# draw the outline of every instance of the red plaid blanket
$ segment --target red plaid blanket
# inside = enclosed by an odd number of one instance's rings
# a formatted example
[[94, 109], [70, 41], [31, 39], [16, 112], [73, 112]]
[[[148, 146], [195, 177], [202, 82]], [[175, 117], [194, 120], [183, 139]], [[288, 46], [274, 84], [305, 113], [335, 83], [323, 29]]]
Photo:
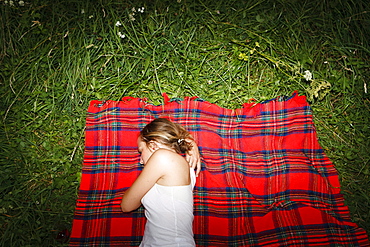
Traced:
[[150, 104], [144, 99], [126, 97], [121, 101], [92, 101], [89, 107], [86, 122], [86, 143], [82, 177], [73, 224], [70, 246], [138, 246], [141, 240], [145, 223], [142, 207], [132, 213], [122, 213], [119, 204], [124, 191], [131, 185], [142, 169], [136, 144], [138, 133], [147, 123], [158, 117], [166, 117], [185, 126], [194, 137], [199, 146], [202, 157], [202, 171], [197, 181], [194, 193], [194, 230], [195, 240], [198, 246], [369, 246], [367, 233], [350, 220], [349, 211], [344, 204], [337, 173], [333, 165], [325, 155], [318, 142], [313, 122], [311, 109], [304, 97], [295, 93], [289, 98], [281, 97], [262, 103], [245, 103], [242, 108], [233, 110], [222, 108], [194, 97], [181, 100], [171, 100], [164, 94], [165, 104], [157, 106]]

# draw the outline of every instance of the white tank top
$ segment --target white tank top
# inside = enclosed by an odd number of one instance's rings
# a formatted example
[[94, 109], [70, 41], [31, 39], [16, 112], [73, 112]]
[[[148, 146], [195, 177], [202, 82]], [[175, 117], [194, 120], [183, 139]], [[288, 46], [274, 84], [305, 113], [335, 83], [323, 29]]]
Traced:
[[172, 246], [191, 247], [195, 246], [194, 238], [192, 229], [193, 215], [193, 190], [196, 180], [194, 170], [190, 169], [191, 184], [183, 186], [163, 186], [156, 183], [145, 195], [141, 201], [145, 208], [145, 215], [147, 219], [143, 239], [139, 247], [149, 247], [147, 246], [159, 247]]

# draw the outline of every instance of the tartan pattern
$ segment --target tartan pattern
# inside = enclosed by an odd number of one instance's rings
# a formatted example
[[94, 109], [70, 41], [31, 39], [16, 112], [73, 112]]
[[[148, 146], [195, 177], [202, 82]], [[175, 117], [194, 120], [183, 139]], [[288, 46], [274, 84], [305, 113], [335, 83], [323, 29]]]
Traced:
[[165, 117], [183, 125], [193, 135], [199, 146], [202, 157], [202, 171], [198, 178], [194, 191], [194, 233], [197, 246], [370, 246], [367, 233], [350, 220], [349, 211], [344, 202], [336, 170], [319, 145], [314, 126], [311, 109], [304, 96], [299, 96], [296, 91], [290, 98], [280, 97], [261, 103], [245, 103], [242, 108], [232, 110], [223, 108], [195, 97], [188, 97], [183, 100], [171, 100], [164, 94], [165, 104], [157, 106], [147, 103], [145, 99], [126, 97], [119, 101], [91, 101], [86, 120], [85, 152], [81, 183], [74, 218], [70, 246], [138, 246], [141, 240], [145, 224], [145, 219], [142, 207], [132, 213], [121, 213], [119, 205], [123, 193], [131, 185], [142, 169], [138, 163], [139, 159], [136, 142], [139, 131], [154, 118]]

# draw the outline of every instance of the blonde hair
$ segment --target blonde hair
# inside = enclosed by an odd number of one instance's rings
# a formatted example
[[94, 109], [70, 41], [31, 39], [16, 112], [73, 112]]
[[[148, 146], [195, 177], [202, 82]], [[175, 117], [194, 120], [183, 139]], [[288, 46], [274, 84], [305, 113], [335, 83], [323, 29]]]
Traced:
[[185, 128], [178, 124], [174, 123], [167, 119], [163, 118], [157, 118], [148, 124], [141, 130], [140, 135], [141, 139], [148, 145], [150, 141], [156, 141], [174, 150], [178, 153], [184, 153], [191, 150], [192, 145], [188, 140], [193, 140], [189, 132]]

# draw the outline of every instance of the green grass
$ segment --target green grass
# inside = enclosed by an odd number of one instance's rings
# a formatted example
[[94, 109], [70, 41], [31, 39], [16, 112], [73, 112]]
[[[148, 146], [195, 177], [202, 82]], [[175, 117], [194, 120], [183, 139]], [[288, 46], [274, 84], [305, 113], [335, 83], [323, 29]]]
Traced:
[[[260, 102], [281, 95], [289, 95], [296, 90], [307, 96], [312, 106], [320, 143], [339, 171], [343, 191], [354, 222], [370, 232], [370, 186], [369, 143], [370, 99], [368, 90], [369, 66], [370, 11], [366, 0], [312, 1], [285, 0], [175, 1], [52, 1], [41, 0], [26, 2], [24, 6], [11, 6], [3, 1], [0, 7], [0, 93], [1, 97], [0, 158], [0, 224], [0, 246], [49, 246], [64, 245], [63, 239], [56, 240], [57, 234], [64, 229], [70, 230], [79, 182], [84, 146], [84, 118], [89, 101], [94, 99], [117, 100], [124, 96], [145, 97], [155, 104], [163, 103], [161, 94], [165, 92], [171, 97], [197, 96], [226, 108], [237, 108], [252, 98]], [[135, 12], [134, 21], [129, 20], [133, 7], [137, 9], [145, 6], [144, 13]], [[303, 76], [308, 69], [313, 75], [313, 79], [308, 81]], [[126, 38], [120, 38], [118, 32], [124, 34]], [[116, 26], [118, 20], [122, 25]]]

